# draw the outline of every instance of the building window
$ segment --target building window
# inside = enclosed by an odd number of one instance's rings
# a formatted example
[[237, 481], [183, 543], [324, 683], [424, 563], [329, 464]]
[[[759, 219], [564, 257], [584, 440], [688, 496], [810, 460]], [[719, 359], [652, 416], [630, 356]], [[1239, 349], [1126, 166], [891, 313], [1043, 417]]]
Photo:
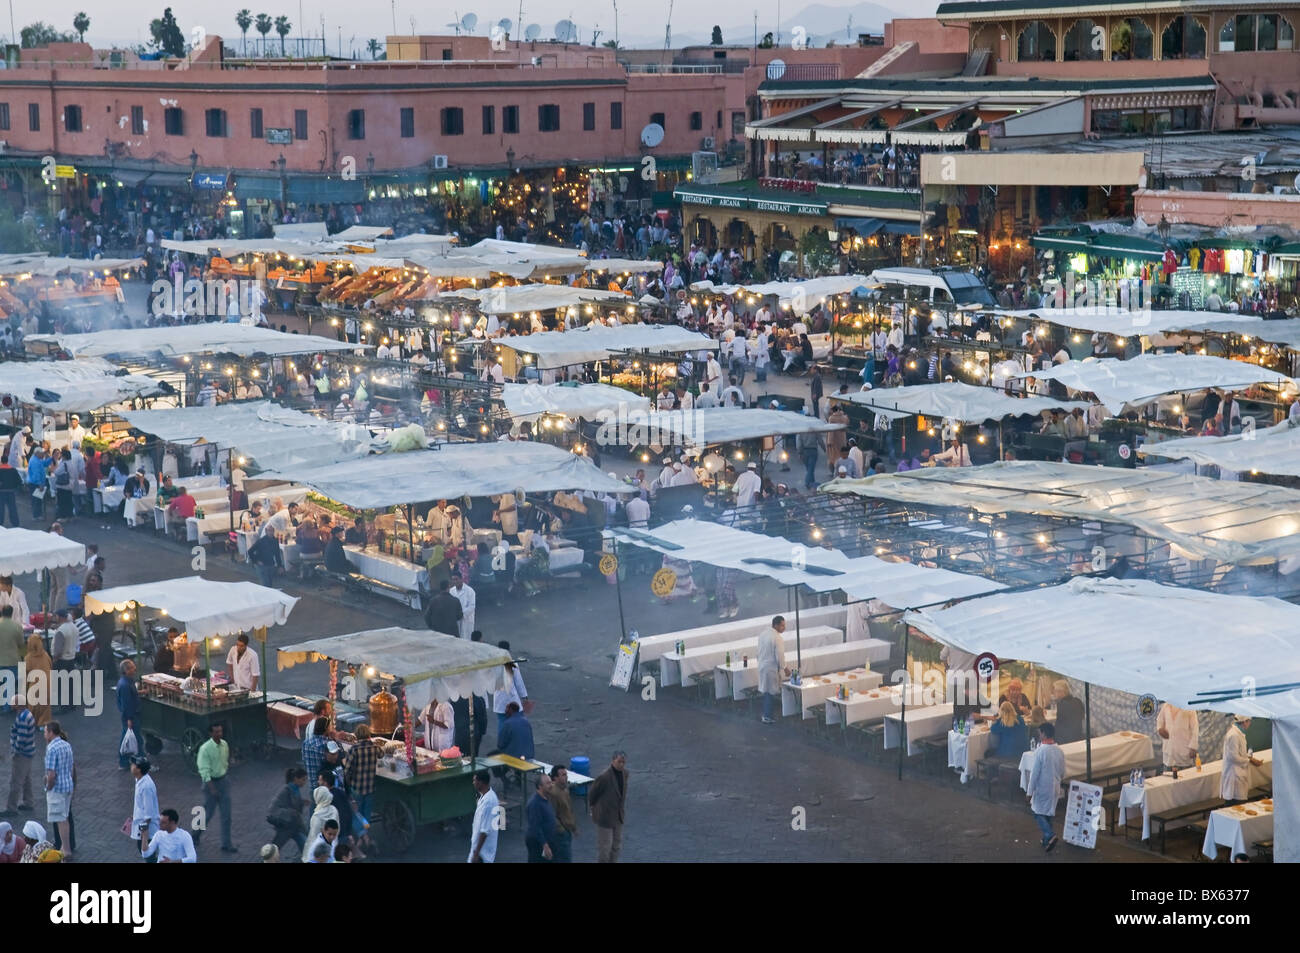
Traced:
[[731, 115], [731, 136], [738, 138], [744, 136], [745, 119], [745, 115], [743, 111], [733, 111]]
[[264, 135], [263, 112], [261, 108], [252, 108], [250, 111], [250, 137], [254, 139], [262, 139]]
[[365, 140], [365, 111], [361, 109], [353, 109], [348, 112], [348, 118], [347, 122], [348, 130], [348, 138], [351, 140]]
[[441, 134], [445, 136], [458, 136], [464, 133], [463, 109], [456, 107], [449, 107], [441, 110]]
[[176, 107], [169, 107], [164, 110], [164, 134], [178, 136], [184, 135], [184, 130], [183, 109]]
[[308, 110], [298, 109], [294, 111], [294, 138], [300, 141], [308, 139]]
[[206, 136], [214, 138], [225, 138], [228, 134], [226, 110], [213, 108], [205, 111]]
[[515, 105], [502, 106], [502, 121], [503, 133], [508, 134], [517, 134], [519, 131], [519, 108]]
[[415, 134], [414, 109], [411, 107], [405, 107], [400, 109], [400, 134], [402, 138], [413, 138]]
[[451, 61], [453, 58], [453, 50], [445, 48], [441, 52], [441, 59], [444, 61]]
[[611, 102], [610, 107], [610, 128], [613, 130], [621, 130], [623, 127], [623, 106], [622, 102]]
[[82, 114], [80, 106], [69, 105], [64, 107], [64, 118], [65, 132], [72, 133], [82, 132]]
[[1294, 50], [1294, 30], [1287, 19], [1276, 14], [1246, 14], [1236, 16], [1226, 22], [1220, 33], [1219, 52]]
[[722, 110], [717, 110], [716, 117], [715, 128], [721, 131], [723, 124], [723, 114]]
[[593, 131], [596, 127], [596, 104], [592, 102], [583, 103], [583, 127], [584, 131]]
[[665, 114], [661, 112], [657, 112], [650, 115], [650, 122], [658, 125], [662, 128], [666, 130]]
[[1056, 35], [1044, 21], [1036, 20], [1029, 23], [1019, 35], [1017, 43], [1017, 61], [1054, 61], [1056, 54]]
[[492, 105], [484, 105], [482, 108], [482, 133], [485, 135], [490, 135], [495, 133], [495, 107]]
[[130, 115], [131, 133], [134, 135], [143, 135], [145, 131], [144, 111], [142, 106], [132, 106], [130, 109]]
[[1143, 20], [1137, 17], [1130, 17], [1121, 20], [1111, 27], [1111, 60], [1152, 60], [1154, 56], [1154, 39], [1152, 31]]
[[689, 127], [691, 131], [701, 131], [703, 126], [702, 119], [702, 113], [698, 111], [695, 111], [690, 114]]
[[0, 103], [0, 130], [10, 130], [10, 112], [8, 103]]
[[1162, 32], [1162, 60], [1186, 59], [1204, 59], [1206, 54], [1206, 29], [1196, 18], [1180, 15], [1172, 19]]
[[29, 131], [35, 132], [40, 130], [40, 121], [39, 104], [34, 103], [30, 103], [28, 108], [29, 116]]
[[1079, 61], [1098, 61], [1104, 59], [1104, 29], [1100, 28], [1093, 19], [1077, 19], [1065, 33], [1063, 59], [1070, 62]]
[[538, 106], [538, 130], [541, 132], [560, 131], [560, 112], [558, 104], [544, 104]]

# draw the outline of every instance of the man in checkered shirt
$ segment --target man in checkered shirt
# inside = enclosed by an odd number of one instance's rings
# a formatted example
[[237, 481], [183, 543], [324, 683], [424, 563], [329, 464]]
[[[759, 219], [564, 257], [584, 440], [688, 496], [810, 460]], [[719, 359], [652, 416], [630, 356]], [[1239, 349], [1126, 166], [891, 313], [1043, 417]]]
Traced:
[[76, 778], [73, 750], [63, 734], [59, 721], [51, 721], [45, 725], [44, 731], [47, 744], [44, 763], [47, 810], [47, 822], [55, 827], [62, 843], [68, 847], [64, 854], [65, 860], [71, 858], [71, 843], [69, 831], [69, 821], [70, 805]]

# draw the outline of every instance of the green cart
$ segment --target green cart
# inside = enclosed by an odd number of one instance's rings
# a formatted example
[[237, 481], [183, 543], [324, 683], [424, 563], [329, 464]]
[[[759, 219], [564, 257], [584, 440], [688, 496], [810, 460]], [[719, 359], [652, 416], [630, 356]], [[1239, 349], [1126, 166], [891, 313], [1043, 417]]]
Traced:
[[414, 842], [417, 827], [472, 815], [476, 805], [476, 795], [472, 783], [473, 766], [465, 764], [411, 777], [398, 779], [379, 774], [376, 778], [374, 814], [380, 822], [380, 834], [384, 848], [395, 853], [404, 853]]
[[243, 702], [213, 705], [188, 700], [142, 695], [140, 699], [139, 729], [144, 739], [146, 752], [155, 755], [162, 750], [164, 740], [179, 744], [191, 770], [197, 772], [196, 759], [198, 747], [209, 738], [211, 724], [222, 724], [224, 738], [228, 743], [235, 758], [246, 759], [252, 756], [269, 759], [275, 749], [275, 740], [267, 714], [266, 701], [262, 696]]

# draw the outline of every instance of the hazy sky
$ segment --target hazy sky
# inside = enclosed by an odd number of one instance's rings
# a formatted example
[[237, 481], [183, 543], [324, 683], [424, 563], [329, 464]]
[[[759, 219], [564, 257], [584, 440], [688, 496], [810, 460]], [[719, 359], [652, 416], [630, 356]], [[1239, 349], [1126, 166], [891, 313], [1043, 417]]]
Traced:
[[[478, 15], [477, 35], [487, 35], [492, 25], [503, 18], [519, 20], [519, 0], [459, 0], [434, 4], [409, 0], [289, 0], [218, 0], [206, 3], [171, 3], [173, 12], [187, 37], [195, 26], [226, 37], [240, 37], [234, 18], [235, 12], [246, 5], [253, 14], [287, 15], [294, 27], [290, 35], [322, 35], [322, 16], [329, 53], [336, 54], [341, 26], [344, 54], [352, 44], [360, 51], [370, 37], [381, 39], [395, 28], [398, 33], [410, 33], [413, 19], [416, 33], [447, 33], [452, 22], [470, 11]], [[71, 30], [75, 13], [83, 10], [92, 20], [86, 39], [96, 47], [144, 42], [148, 36], [148, 22], [162, 13], [167, 0], [47, 0], [39, 4], [10, 0], [14, 26], [18, 29], [39, 18], [62, 30]], [[673, 34], [707, 35], [712, 25], [751, 25], [757, 10], [760, 33], [775, 27], [778, 8], [784, 25], [810, 0], [785, 0], [781, 7], [773, 0], [719, 0], [701, 18], [698, 5], [684, 0], [673, 3]], [[614, 37], [614, 0], [524, 0], [522, 22], [540, 24], [543, 38], [551, 38], [556, 21], [570, 17], [579, 27], [582, 41], [589, 43], [593, 29], [602, 30], [601, 43]], [[662, 37], [670, 6], [669, 0], [622, 0], [618, 4], [619, 37], [623, 42]], [[926, 15], [933, 10], [933, 0], [922, 0], [925, 11], [909, 7], [910, 16]], [[852, 8], [853, 0], [823, 0], [823, 6]], [[7, 35], [11, 25], [5, 22], [1, 28]]]

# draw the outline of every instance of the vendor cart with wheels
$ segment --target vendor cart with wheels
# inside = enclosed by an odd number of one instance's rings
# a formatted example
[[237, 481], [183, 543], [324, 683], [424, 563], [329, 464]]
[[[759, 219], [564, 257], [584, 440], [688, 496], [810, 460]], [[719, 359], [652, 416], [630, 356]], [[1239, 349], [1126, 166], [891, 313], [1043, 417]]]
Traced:
[[410, 777], [398, 777], [381, 769], [376, 776], [374, 817], [379, 823], [378, 835], [385, 850], [394, 853], [405, 853], [414, 842], [417, 827], [472, 815], [476, 805], [476, 794], [472, 784], [473, 766], [467, 758], [454, 765]]
[[210, 703], [207, 693], [185, 692], [166, 683], [172, 678], [155, 674], [142, 679], [138, 727], [145, 740], [145, 752], [157, 755], [167, 742], [178, 743], [191, 770], [197, 770], [196, 759], [199, 746], [209, 738], [211, 724], [222, 724], [224, 738], [230, 746], [234, 758], [269, 757], [275, 750], [274, 736], [268, 718], [265, 696], [260, 693], [212, 691]]

